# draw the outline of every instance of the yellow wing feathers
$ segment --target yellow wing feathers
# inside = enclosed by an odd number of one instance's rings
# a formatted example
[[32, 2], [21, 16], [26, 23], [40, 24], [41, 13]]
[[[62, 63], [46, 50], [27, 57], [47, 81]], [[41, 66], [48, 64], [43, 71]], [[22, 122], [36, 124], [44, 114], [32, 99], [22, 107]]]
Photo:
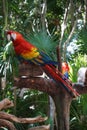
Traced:
[[40, 55], [38, 51], [37, 52], [37, 48], [32, 48], [31, 51], [27, 51], [21, 54], [22, 57], [28, 60], [30, 60], [39, 56]]

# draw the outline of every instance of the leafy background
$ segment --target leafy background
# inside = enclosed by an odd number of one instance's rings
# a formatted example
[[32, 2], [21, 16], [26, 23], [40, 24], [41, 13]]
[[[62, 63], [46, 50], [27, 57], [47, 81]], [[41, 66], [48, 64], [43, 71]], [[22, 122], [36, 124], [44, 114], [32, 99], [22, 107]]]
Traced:
[[[6, 97], [8, 97], [15, 102], [15, 107], [11, 109], [8, 109], [7, 112], [12, 113], [18, 116], [21, 116], [26, 117], [27, 114], [29, 117], [33, 117], [40, 114], [44, 116], [49, 115], [49, 98], [47, 94], [36, 91], [30, 90], [26, 90], [22, 98], [19, 97], [20, 90], [17, 90], [15, 98], [15, 93], [12, 89], [13, 85], [13, 78], [16, 73], [17, 76], [18, 72], [18, 60], [16, 59], [14, 51], [12, 47], [12, 43], [8, 43], [6, 39], [5, 30], [10, 29], [18, 31], [22, 33], [26, 39], [33, 43], [34, 44], [39, 48], [42, 50], [46, 51], [46, 53], [54, 59], [56, 60], [56, 47], [57, 45], [61, 45], [61, 50], [62, 60], [66, 60], [70, 65], [71, 69], [70, 77], [73, 82], [77, 82], [77, 72], [79, 68], [83, 66], [87, 66], [87, 50], [86, 46], [87, 38], [86, 18], [87, 12], [85, 12], [85, 8], [84, 8], [86, 4], [85, 1], [77, 0], [68, 1], [62, 0], [56, 0], [52, 1], [48, 0], [13, 0], [2, 0], [4, 1], [0, 1], [0, 83], [3, 78], [5, 86], [7, 87], [3, 90], [2, 88], [2, 84], [0, 84], [0, 98], [1, 100]], [[86, 130], [87, 128], [87, 104], [86, 102], [87, 96], [86, 94], [75, 100], [72, 102], [70, 120], [71, 130]], [[30, 127], [34, 126], [34, 124], [31, 125], [23, 125], [16, 123], [18, 124], [15, 123], [17, 130], [26, 129]], [[67, 41], [72, 31], [72, 29], [74, 26], [76, 20], [76, 24], [75, 29], [69, 40]], [[42, 8], [42, 6], [45, 2], [45, 9], [46, 9], [43, 15], [41, 14]], [[73, 53], [68, 51], [66, 47], [72, 47]], [[49, 119], [46, 123], [52, 123], [50, 117]], [[65, 15], [65, 11], [68, 9], [68, 11]], [[34, 106], [31, 108], [30, 110], [30, 106]], [[41, 125], [39, 124], [35, 124], [36, 125]], [[70, 8], [66, 8], [69, 6]], [[64, 16], [66, 15], [67, 17]]]

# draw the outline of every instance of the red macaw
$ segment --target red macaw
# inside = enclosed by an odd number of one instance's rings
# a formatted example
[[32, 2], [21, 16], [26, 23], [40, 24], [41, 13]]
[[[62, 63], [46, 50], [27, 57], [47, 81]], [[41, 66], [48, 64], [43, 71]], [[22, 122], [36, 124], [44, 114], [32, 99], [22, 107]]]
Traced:
[[62, 64], [62, 71], [63, 75], [67, 78], [69, 78], [69, 74], [70, 68], [69, 69], [68, 63], [64, 62]]
[[51, 60], [51, 59], [48, 55], [43, 52], [40, 52], [37, 47], [36, 47], [29, 42], [23, 38], [23, 37], [19, 32], [13, 31], [7, 31], [7, 36], [8, 40], [12, 40], [15, 52], [17, 56], [27, 61], [32, 62], [36, 64], [41, 65], [41, 66], [48, 76], [52, 78], [56, 83], [59, 83], [60, 80], [60, 82], [65, 89], [70, 93], [72, 92], [73, 93], [77, 96], [79, 96], [79, 94], [65, 81], [64, 80], [60, 74], [59, 76], [57, 72], [56, 74], [56, 68], [54, 66], [58, 63], [56, 62]]

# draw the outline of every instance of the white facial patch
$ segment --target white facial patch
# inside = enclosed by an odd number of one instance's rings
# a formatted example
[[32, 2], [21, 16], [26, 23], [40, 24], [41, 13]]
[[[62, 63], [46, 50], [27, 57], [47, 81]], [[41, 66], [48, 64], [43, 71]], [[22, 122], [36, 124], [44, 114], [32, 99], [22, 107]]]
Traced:
[[16, 35], [17, 34], [13, 33], [12, 32], [11, 37], [14, 41], [16, 39]]
[[12, 40], [11, 39], [11, 37], [9, 33], [7, 36], [8, 41]]

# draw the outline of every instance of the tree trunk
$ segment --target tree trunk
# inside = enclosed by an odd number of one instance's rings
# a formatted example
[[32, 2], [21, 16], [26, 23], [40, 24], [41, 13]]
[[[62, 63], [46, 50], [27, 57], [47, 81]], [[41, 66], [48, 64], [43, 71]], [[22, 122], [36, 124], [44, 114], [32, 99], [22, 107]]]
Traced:
[[50, 130], [55, 130], [54, 127], [55, 115], [55, 105], [53, 100], [51, 96], [49, 96], [49, 100], [50, 104], [49, 102], [50, 106], [50, 111], [49, 115], [51, 120], [51, 123]]
[[72, 99], [73, 98], [69, 96], [71, 95], [69, 95], [65, 92], [62, 91], [58, 94], [60, 95], [56, 95], [53, 97], [54, 103], [55, 101], [56, 110], [56, 114], [57, 118], [56, 116], [57, 120], [58, 126], [57, 130], [69, 130], [69, 124], [70, 110], [70, 106]]
[[[53, 99], [55, 104], [56, 114], [57, 125], [58, 127], [54, 130], [69, 130], [69, 124], [70, 110], [70, 106], [73, 99], [72, 95], [71, 95], [64, 89], [62, 87], [60, 83], [60, 82], [56, 84], [52, 79], [48, 79], [44, 77], [41, 76], [42, 73], [43, 75], [43, 73], [40, 67], [38, 66], [25, 64], [21, 64], [19, 67], [19, 77], [17, 78], [15, 78], [14, 85], [15, 86], [19, 88], [29, 88], [45, 92], [49, 94]], [[79, 94], [82, 94], [87, 93], [87, 78], [86, 78], [85, 79], [85, 86], [84, 84], [76, 83], [72, 83], [72, 87], [76, 89]], [[85, 77], [87, 77], [87, 71], [85, 76]]]

